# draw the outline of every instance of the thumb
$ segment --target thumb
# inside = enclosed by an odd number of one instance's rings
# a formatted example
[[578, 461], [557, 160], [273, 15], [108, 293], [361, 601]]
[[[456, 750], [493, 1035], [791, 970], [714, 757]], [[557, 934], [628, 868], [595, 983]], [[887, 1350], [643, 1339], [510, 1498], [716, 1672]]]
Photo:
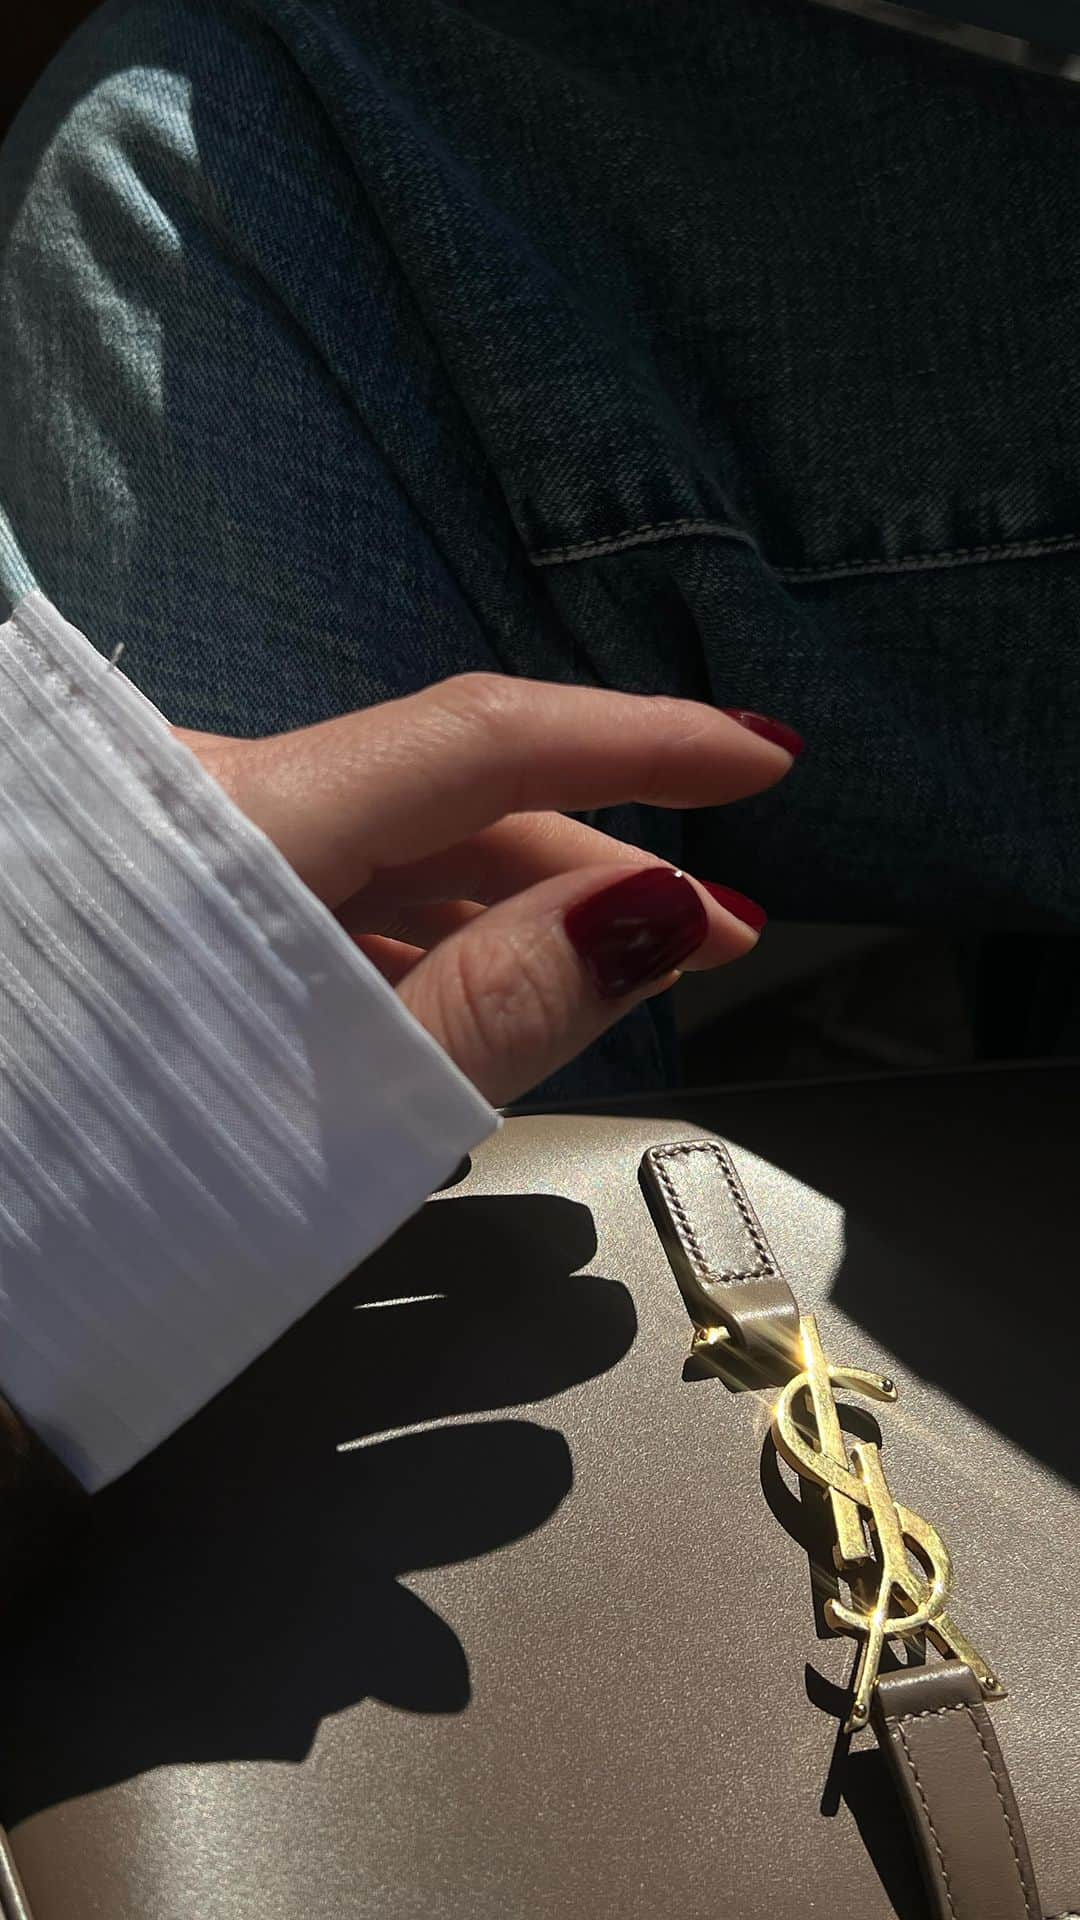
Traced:
[[677, 971], [694, 952], [718, 965], [743, 955], [757, 942], [755, 933], [691, 880], [667, 867], [648, 866], [627, 874], [625, 867], [604, 866], [549, 879], [480, 914], [435, 947], [406, 976], [397, 989], [410, 1010], [490, 1101], [502, 1105], [520, 1096], [573, 1057], [638, 1002], [672, 984]]

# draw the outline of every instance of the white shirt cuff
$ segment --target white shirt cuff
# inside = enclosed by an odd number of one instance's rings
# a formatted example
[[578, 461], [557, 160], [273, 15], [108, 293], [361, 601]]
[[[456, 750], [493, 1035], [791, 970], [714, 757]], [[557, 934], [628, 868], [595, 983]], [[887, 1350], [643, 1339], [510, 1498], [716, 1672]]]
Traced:
[[495, 1114], [271, 845], [171, 734], [159, 712], [38, 594], [27, 596], [0, 635], [0, 1391], [90, 1489], [115, 1478], [183, 1422], [401, 1224], [498, 1121]]

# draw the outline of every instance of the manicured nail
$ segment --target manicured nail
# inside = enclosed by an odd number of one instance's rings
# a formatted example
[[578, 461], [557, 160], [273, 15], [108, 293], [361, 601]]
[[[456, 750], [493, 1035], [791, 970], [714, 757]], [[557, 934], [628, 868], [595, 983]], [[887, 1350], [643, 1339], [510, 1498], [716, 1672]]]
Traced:
[[702, 944], [708, 932], [708, 915], [693, 885], [680, 873], [668, 867], [643, 868], [574, 905], [564, 917], [567, 936], [586, 967], [600, 995], [618, 999], [673, 970]]
[[767, 924], [768, 914], [758, 903], [734, 889], [721, 885], [702, 881], [700, 885], [722, 907], [754, 931], [759, 932]]
[[748, 730], [779, 746], [797, 759], [805, 750], [805, 741], [794, 729], [781, 721], [746, 710], [736, 709], [720, 709], [729, 717]]

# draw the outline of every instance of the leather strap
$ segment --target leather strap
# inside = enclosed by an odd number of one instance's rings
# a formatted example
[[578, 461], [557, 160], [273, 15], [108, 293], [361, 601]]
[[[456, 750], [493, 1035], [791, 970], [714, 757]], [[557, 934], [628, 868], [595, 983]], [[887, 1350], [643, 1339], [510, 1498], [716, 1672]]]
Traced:
[[744, 1348], [760, 1343], [794, 1357], [798, 1351], [799, 1313], [795, 1298], [781, 1272], [728, 1153], [719, 1142], [694, 1140], [659, 1146], [644, 1153], [641, 1178], [660, 1237], [692, 1318], [705, 1327], [721, 1324]]
[[1042, 1920], [1031, 1861], [1011, 1784], [977, 1681], [966, 1663], [953, 1661], [909, 1669], [879, 1677], [872, 1709], [872, 1723], [892, 1771], [915, 1840], [935, 1920]]

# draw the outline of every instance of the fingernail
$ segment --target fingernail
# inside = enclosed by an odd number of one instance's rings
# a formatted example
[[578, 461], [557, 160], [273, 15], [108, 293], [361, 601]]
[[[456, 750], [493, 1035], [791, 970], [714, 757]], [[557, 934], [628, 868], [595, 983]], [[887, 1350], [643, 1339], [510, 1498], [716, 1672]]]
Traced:
[[758, 932], [767, 924], [768, 914], [758, 903], [734, 889], [705, 881], [700, 883], [708, 894], [722, 907], [754, 931]]
[[746, 710], [736, 709], [720, 709], [729, 717], [748, 730], [779, 746], [797, 759], [805, 750], [805, 741], [794, 729], [781, 721]]
[[708, 932], [708, 916], [694, 886], [680, 873], [665, 867], [640, 869], [571, 907], [563, 922], [569, 940], [583, 962], [601, 996], [619, 998], [673, 970], [702, 944]]

